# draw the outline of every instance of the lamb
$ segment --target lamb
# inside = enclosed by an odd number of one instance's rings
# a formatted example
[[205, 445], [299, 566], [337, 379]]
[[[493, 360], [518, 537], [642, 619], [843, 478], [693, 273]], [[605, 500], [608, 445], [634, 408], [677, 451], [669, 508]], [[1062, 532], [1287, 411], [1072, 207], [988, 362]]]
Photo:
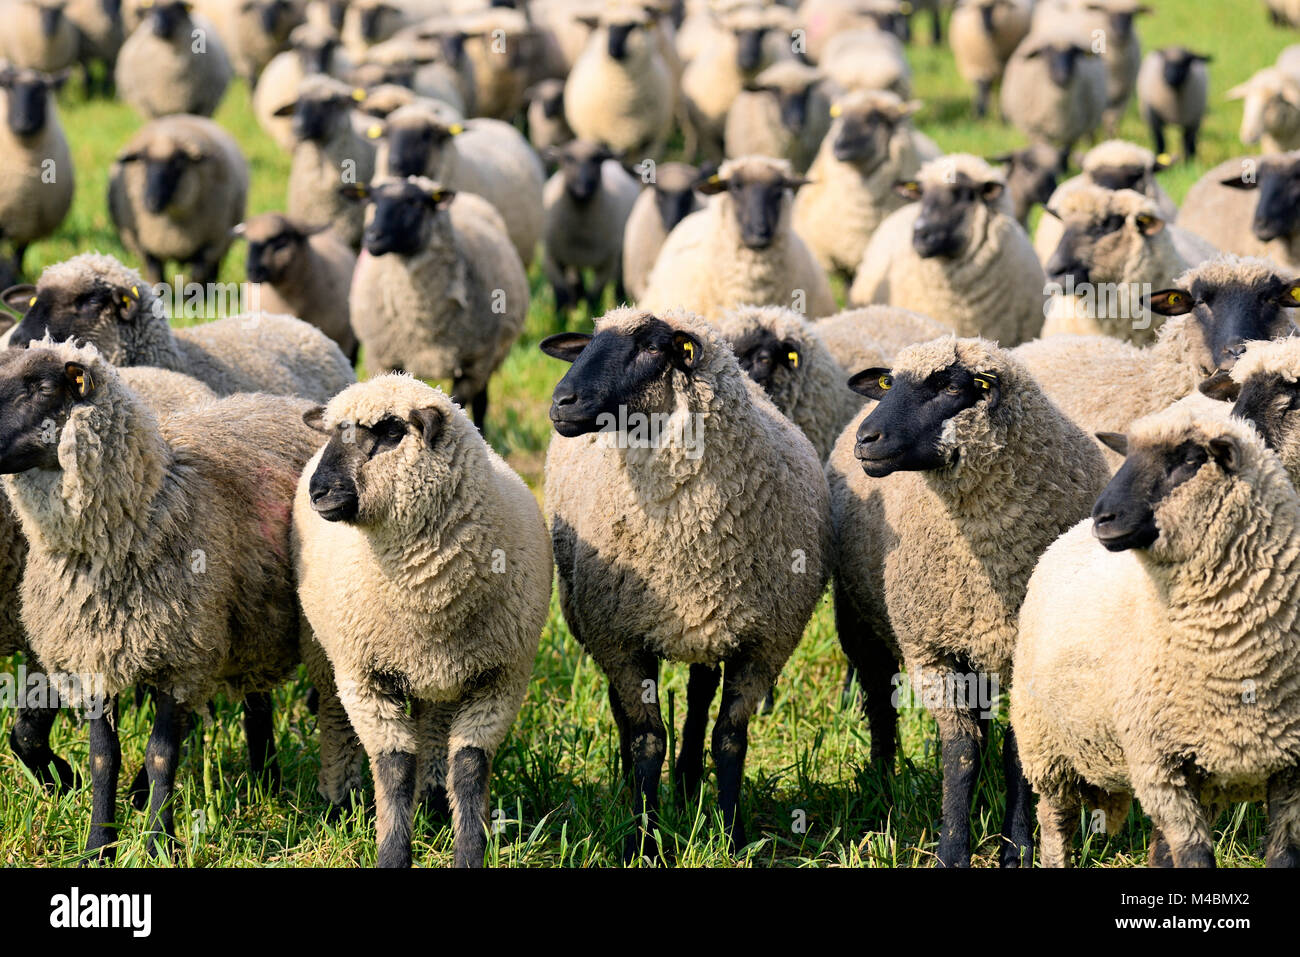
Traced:
[[76, 64], [79, 50], [79, 35], [76, 25], [67, 17], [67, 0], [7, 0], [0, 8], [3, 15], [4, 30], [0, 32], [0, 59], [21, 70], [33, 70], [46, 73], [56, 73]]
[[[1099, 449], [1052, 404], [1015, 356], [985, 340], [949, 337], [905, 348], [888, 367], [859, 371], [849, 382], [854, 390], [878, 403], [863, 422], [844, 430], [827, 465], [836, 548], [835, 619], [843, 648], [864, 681], [873, 759], [892, 766], [897, 714], [890, 701], [899, 651], [914, 689], [926, 699], [939, 728], [943, 766], [943, 816], [937, 853], [940, 866], [969, 866], [969, 810], [991, 712], [987, 682], [1009, 683], [1016, 636], [1016, 614], [1038, 555], [1066, 529], [1088, 513], [1108, 475]], [[1029, 866], [1033, 854], [1029, 790], [1020, 771], [1014, 730], [1007, 730], [1003, 752], [1008, 794], [1000, 861], [1003, 867]], [[986, 681], [982, 702], [975, 691]]]
[[965, 81], [974, 87], [974, 111], [977, 117], [986, 116], [991, 90], [1001, 79], [1009, 58], [1029, 31], [1032, 9], [1032, 0], [957, 0], [950, 21], [948, 38], [959, 73]]
[[1243, 100], [1243, 114], [1239, 136], [1242, 143], [1248, 147], [1258, 143], [1265, 154], [1284, 152], [1300, 148], [1300, 76], [1277, 67], [1267, 67], [1258, 71], [1245, 82], [1229, 89], [1227, 98]]
[[249, 167], [233, 137], [212, 120], [199, 116], [179, 115], [163, 117], [145, 124], [119, 152], [109, 174], [108, 204], [111, 218], [124, 246], [145, 263], [145, 273], [151, 282], [161, 282], [167, 262], [173, 260], [191, 266], [194, 281], [205, 283], [215, 279], [231, 238], [230, 231], [243, 217], [249, 186]]
[[[452, 807], [456, 867], [482, 867], [486, 846], [491, 761], [522, 705], [549, 607], [553, 567], [549, 537], [534, 495], [443, 393], [407, 376], [390, 374], [350, 388], [307, 418], [330, 439], [303, 471], [293, 508], [294, 550], [302, 608], [331, 663], [348, 717], [369, 757], [376, 788], [379, 867], [410, 867], [412, 818], [416, 799]], [[341, 607], [360, 613], [339, 615]]]
[[[598, 313], [606, 286], [613, 284], [617, 301], [625, 299], [621, 278], [624, 233], [639, 191], [638, 183], [603, 145], [578, 139], [550, 151], [548, 158], [560, 167], [546, 183], [543, 194], [545, 213], [543, 270], [553, 289], [558, 312], [571, 309], [584, 297], [592, 314]], [[593, 284], [584, 288], [583, 269], [593, 270]]]
[[288, 49], [275, 55], [261, 72], [253, 91], [253, 110], [259, 125], [285, 151], [292, 152], [295, 144], [290, 118], [274, 116], [275, 111], [285, 104], [295, 100], [303, 77], [310, 74], [347, 75], [353, 67], [342, 49], [337, 33], [309, 22], [296, 27], [289, 35]]
[[1057, 187], [1057, 177], [1060, 172], [1060, 158], [1056, 150], [1042, 144], [1032, 144], [1027, 147], [989, 158], [991, 164], [1004, 166], [1008, 191], [1011, 196], [1015, 218], [1027, 229], [1029, 214], [1034, 204], [1046, 206]]
[[53, 234], [65, 218], [72, 204], [76, 177], [66, 137], [59, 119], [54, 95], [65, 79], [29, 69], [21, 69], [0, 64], [0, 191], [0, 238], [11, 246], [11, 262], [15, 276], [21, 274], [26, 250], [31, 242]]
[[472, 411], [475, 424], [483, 430], [488, 402], [488, 382], [521, 331], [530, 298], [526, 273], [492, 205], [472, 194], [456, 194], [423, 177], [382, 180], [371, 186], [342, 187], [353, 201], [366, 200], [365, 254], [358, 261], [349, 296], [353, 327], [364, 348], [368, 372], [405, 371], [422, 378], [453, 379], [453, 400]]
[[1000, 93], [1001, 111], [1011, 123], [1032, 141], [1047, 144], [1059, 149], [1064, 167], [1073, 143], [1097, 130], [1107, 103], [1107, 74], [1105, 64], [1071, 32], [1031, 32], [1008, 61]]
[[1162, 155], [1166, 150], [1164, 127], [1169, 124], [1179, 127], [1182, 135], [1183, 156], [1187, 161], [1195, 158], [1198, 132], [1207, 109], [1208, 79], [1206, 65], [1213, 59], [1209, 55], [1195, 53], [1180, 45], [1149, 52], [1143, 60], [1137, 81], [1137, 92], [1141, 115], [1151, 131], [1155, 152]]
[[821, 460], [827, 459], [843, 427], [862, 408], [862, 400], [845, 386], [848, 374], [821, 341], [819, 334], [822, 323], [810, 323], [791, 310], [778, 306], [738, 308], [724, 312], [714, 325], [731, 347], [745, 373], [762, 387], [773, 404], [808, 437]]
[[1293, 639], [1300, 610], [1300, 499], [1281, 465], [1250, 424], [1178, 408], [1135, 422], [1129, 435], [1108, 437], [1127, 458], [1094, 507], [1091, 522], [1080, 522], [1047, 550], [1031, 578], [1020, 621], [1010, 708], [1025, 771], [1038, 793], [1043, 866], [1067, 866], [1082, 799], [1101, 809], [1108, 831], [1118, 830], [1135, 795], [1154, 822], [1150, 861], [1155, 866], [1214, 867], [1211, 805], [1267, 799], [1270, 820], [1264, 856], [1269, 866], [1300, 866], [1300, 800], [1294, 792], [1300, 744], [1293, 689], [1300, 680], [1300, 648]]
[[838, 274], [851, 283], [870, 238], [884, 218], [907, 202], [894, 188], [898, 182], [914, 179], [924, 163], [942, 154], [932, 141], [913, 127], [910, 118], [922, 105], [916, 101], [905, 102], [888, 91], [854, 91], [836, 98], [829, 111], [832, 121], [808, 173], [809, 182], [795, 194], [793, 209], [793, 226], [827, 274]]
[[526, 91], [526, 98], [528, 102], [527, 125], [530, 144], [540, 153], [551, 147], [560, 146], [575, 138], [565, 116], [564, 97], [565, 81], [553, 78], [537, 82]]
[[46, 268], [36, 285], [7, 290], [3, 301], [25, 314], [10, 336], [10, 347], [23, 347], [49, 335], [60, 341], [74, 339], [94, 345], [107, 361], [119, 366], [153, 366], [189, 374], [223, 396], [243, 391], [297, 396], [323, 403], [355, 380], [353, 369], [336, 345], [321, 332], [294, 317], [255, 313], [222, 319], [172, 331], [166, 319], [161, 301], [139, 275], [110, 256], [98, 254], [83, 254]]
[[114, 77], [119, 97], [148, 120], [176, 114], [212, 115], [223, 98], [233, 72], [226, 50], [213, 25], [204, 18], [190, 14], [187, 0], [159, 0], [148, 7], [147, 16], [124, 41], [116, 63]]
[[[1295, 177], [1300, 170], [1300, 151], [1259, 157], [1244, 157], [1225, 161], [1204, 174], [1187, 192], [1176, 225], [1213, 243], [1225, 252], [1246, 256], [1267, 257], [1284, 267], [1300, 269], [1300, 186]], [[1239, 190], [1253, 195], [1241, 196]]]
[[372, 141], [359, 136], [349, 118], [355, 102], [352, 88], [325, 75], [309, 75], [301, 81], [296, 101], [277, 108], [275, 116], [293, 116], [293, 131], [296, 140], [287, 189], [287, 212], [293, 218], [312, 223], [329, 223], [340, 238], [354, 249], [359, 249], [363, 228], [363, 210], [339, 195], [339, 184], [366, 184], [373, 178], [375, 167], [375, 153]]
[[348, 299], [352, 276], [356, 266], [356, 255], [325, 226], [309, 226], [278, 213], [263, 213], [235, 227], [235, 235], [248, 241], [246, 264], [248, 282], [257, 284], [256, 293], [258, 306], [267, 312], [297, 316], [313, 325], [334, 341], [352, 364], [356, 362], [358, 343], [350, 324]]
[[869, 241], [848, 296], [851, 304], [885, 303], [925, 313], [946, 322], [960, 336], [980, 335], [1010, 346], [1033, 338], [1042, 326], [1045, 279], [1026, 234], [1014, 218], [1003, 175], [976, 156], [955, 154], [926, 162], [915, 180], [899, 187], [906, 197], [917, 201], [888, 215]]
[[735, 98], [728, 112], [724, 128], [725, 155], [730, 159], [753, 154], [787, 159], [797, 172], [807, 170], [831, 124], [831, 102], [820, 71], [794, 60], [781, 60], [764, 70]]
[[[116, 787], [120, 763], [115, 700], [124, 688], [144, 682], [152, 686], [158, 710], [145, 761], [150, 789], [149, 847], [157, 855], [173, 837], [172, 800], [180, 739], [189, 726], [189, 714], [219, 691], [239, 697], [264, 695], [289, 675], [298, 659], [299, 629], [290, 552], [290, 505], [298, 474], [317, 444], [312, 430], [296, 420], [310, 406], [299, 399], [255, 395], [237, 396], [158, 420], [93, 347], [46, 341], [34, 348], [8, 352], [0, 363], [3, 484], [30, 546], [22, 583], [22, 618], [35, 654], [50, 674], [97, 676], [91, 689], [56, 680], [61, 699], [100, 713], [89, 720], [93, 807], [87, 852], [109, 860], [114, 855]], [[262, 697], [247, 717], [250, 762], [256, 775], [270, 772], [275, 763], [269, 699]], [[42, 437], [49, 421], [60, 424], [57, 447]]]
[[479, 195], [493, 205], [505, 223], [511, 240], [525, 268], [532, 263], [544, 226], [544, 168], [525, 138], [508, 123], [488, 118], [476, 118], [463, 123], [449, 123], [432, 101], [420, 100], [396, 110], [367, 133], [380, 145], [376, 159], [376, 177], [425, 176], [452, 190]]
[[700, 185], [700, 192], [713, 197], [705, 209], [686, 217], [667, 237], [638, 305], [653, 311], [687, 307], [709, 320], [727, 309], [742, 305], [785, 305], [812, 319], [834, 313], [835, 304], [826, 275], [791, 225], [792, 193], [806, 183], [784, 161], [761, 157], [748, 157], [725, 162], [718, 173]]
[[595, 334], [562, 333], [542, 341], [544, 353], [574, 363], [555, 389], [550, 415], [560, 437], [549, 443], [544, 495], [558, 573], [560, 604], [570, 629], [605, 673], [640, 835], [629, 835], [623, 851], [626, 861], [654, 842], [659, 778], [667, 744], [657, 688], [659, 659], [690, 662], [687, 713], [673, 782], [685, 800], [693, 800], [701, 784], [707, 713], [726, 663], [721, 703], [711, 742], [719, 779], [718, 807], [734, 849], [747, 843], [738, 808], [749, 722], [798, 642], [824, 587], [829, 568], [826, 486], [814, 448], [745, 375], [722, 337], [697, 314], [624, 307], [596, 319]]
[[844, 370], [858, 370], [889, 363], [898, 352], [910, 345], [952, 335], [950, 327], [926, 315], [887, 305], [872, 305], [864, 307], [845, 310], [817, 322], [815, 331], [819, 340]]
[[663, 150], [672, 124], [675, 101], [674, 77], [656, 42], [655, 18], [639, 5], [619, 4], [605, 8], [564, 85], [565, 119], [577, 138], [603, 143], [615, 151], [632, 157], [657, 159]]
[[684, 218], [702, 208], [703, 203], [695, 188], [706, 175], [699, 168], [680, 163], [657, 164], [653, 181], [643, 188], [633, 205], [627, 219], [622, 246], [622, 278], [625, 291], [635, 301], [644, 295], [650, 273], [667, 236]]

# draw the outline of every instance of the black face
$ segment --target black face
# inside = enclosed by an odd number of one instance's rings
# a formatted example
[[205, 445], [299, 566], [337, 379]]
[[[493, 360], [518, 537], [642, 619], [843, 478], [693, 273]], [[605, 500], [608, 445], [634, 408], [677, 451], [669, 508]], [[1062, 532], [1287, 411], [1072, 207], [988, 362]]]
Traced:
[[1048, 279], [1053, 282], [1063, 283], [1072, 276], [1075, 284], [1089, 283], [1090, 279], [1090, 264], [1092, 246], [1099, 240], [1124, 228], [1127, 220], [1123, 215], [1113, 214], [1085, 223], [1070, 223], [1066, 225], [1056, 249], [1046, 265], [1045, 270]]
[[669, 232], [692, 211], [694, 203], [694, 191], [689, 187], [684, 189], [672, 190], [656, 186], [654, 190], [654, 202], [665, 232]]
[[47, 122], [49, 94], [55, 83], [50, 79], [30, 72], [23, 74], [7, 70], [0, 73], [0, 87], [7, 96], [8, 125], [11, 132], [18, 137], [34, 136], [44, 130]]
[[1139, 166], [1125, 165], [1119, 166], [1098, 167], [1088, 174], [1093, 183], [1100, 187], [1111, 190], [1129, 189], [1142, 193], [1149, 172], [1145, 167]]
[[359, 19], [360, 31], [364, 40], [374, 42], [380, 39], [381, 25], [383, 16], [388, 10], [388, 6], [380, 4], [373, 6], [361, 11]]
[[331, 0], [328, 4], [328, 16], [331, 27], [337, 32], [341, 31], [347, 7], [347, 0]]
[[[309, 482], [309, 494], [312, 508], [325, 520], [333, 522], [352, 522], [358, 518], [360, 496], [358, 478], [362, 468], [366, 463], [399, 447], [409, 434], [421, 435], [427, 447], [433, 447], [442, 431], [443, 419], [437, 409], [414, 410], [407, 420], [391, 414], [368, 426], [344, 422], [334, 429]], [[308, 425], [320, 429], [321, 410], [317, 409], [307, 413], [304, 418]]]
[[965, 251], [968, 218], [977, 205], [1001, 195], [1001, 183], [976, 184], [959, 174], [956, 183], [926, 187], [921, 198], [921, 211], [914, 223], [912, 241], [914, 250], [922, 258], [944, 257], [949, 258], [960, 256]]
[[1256, 426], [1268, 446], [1276, 451], [1281, 448], [1286, 438], [1293, 430], [1292, 426], [1300, 409], [1300, 382], [1289, 380], [1278, 374], [1258, 374], [1252, 376], [1241, 386], [1232, 410], [1233, 416], [1249, 421]]
[[163, 39], [170, 39], [181, 25], [188, 19], [188, 11], [183, 3], [157, 3], [152, 7], [150, 15], [150, 26], [154, 35]]
[[550, 416], [557, 432], [566, 438], [603, 430], [608, 415], [618, 422], [620, 408], [636, 411], [650, 387], [675, 369], [689, 373], [702, 358], [702, 346], [696, 338], [684, 332], [674, 330], [661, 320], [652, 317], [632, 333], [604, 331], [592, 336], [575, 333], [563, 333], [549, 337], [539, 345], [545, 354], [574, 363], [554, 390]]
[[563, 115], [564, 104], [563, 85], [557, 85], [539, 98], [543, 115], [548, 119], [555, 119]]
[[139, 300], [102, 282], [96, 282], [87, 288], [78, 290], [47, 289], [37, 292], [33, 287], [19, 287], [5, 292], [5, 303], [23, 310], [21, 319], [11, 334], [9, 344], [11, 349], [23, 349], [49, 335], [53, 340], [62, 342], [77, 335], [80, 330], [92, 329], [101, 325], [107, 312], [111, 313], [112, 321], [129, 321], [135, 316]]
[[615, 158], [608, 149], [588, 142], [574, 142], [559, 151], [558, 158], [567, 193], [572, 200], [578, 203], [586, 203], [594, 197], [600, 188], [602, 180], [602, 169], [604, 161]]
[[1046, 59], [1050, 79], [1054, 85], [1063, 88], [1070, 84], [1079, 58], [1085, 54], [1081, 48], [1073, 45], [1066, 46], [1046, 46], [1030, 52], [1028, 58], [1042, 57]]
[[995, 25], [994, 18], [996, 7], [994, 3], [983, 4], [978, 8], [983, 29], [987, 35], [993, 36], [995, 32]]
[[872, 477], [883, 477], [898, 471], [930, 471], [954, 465], [949, 452], [939, 448], [945, 422], [980, 401], [989, 401], [991, 411], [1001, 399], [997, 378], [987, 373], [975, 374], [957, 363], [918, 381], [907, 375], [895, 377], [885, 368], [869, 369], [854, 376], [848, 385], [856, 392], [879, 401], [857, 429], [855, 452], [866, 474]]
[[271, 0], [273, 2], [262, 4], [259, 9], [259, 18], [261, 26], [265, 33], [269, 35], [274, 35], [280, 30], [283, 19], [288, 11], [288, 5], [281, 0]]
[[1300, 230], [1300, 163], [1262, 165], [1258, 177], [1258, 199], [1252, 225], [1252, 232], [1262, 242], [1291, 236]]
[[1009, 176], [1017, 183], [1021, 194], [1027, 204], [1046, 204], [1056, 189], [1058, 167], [1040, 165], [1028, 150], [1011, 155]]
[[112, 21], [117, 21], [121, 12], [121, 0], [100, 0], [100, 5], [101, 9], [107, 18]]
[[441, 127], [422, 123], [418, 125], [391, 127], [388, 134], [388, 161], [390, 174], [399, 177], [423, 175], [427, 172], [433, 150], [445, 141], [450, 135], [449, 131]]
[[608, 27], [608, 39], [607, 50], [609, 57], [619, 62], [627, 56], [627, 47], [630, 36], [636, 28], [636, 24], [613, 24]]
[[23, 351], [10, 349], [0, 357], [0, 474], [15, 474], [35, 468], [54, 469], [59, 468], [57, 451], [58, 435], [72, 408], [94, 390], [89, 373], [80, 365], [62, 362], [51, 352], [45, 350]]
[[770, 181], [765, 179], [750, 181], [737, 177], [732, 177], [727, 185], [736, 213], [742, 243], [748, 248], [758, 250], [769, 248], [776, 236], [779, 228], [787, 186], [783, 180]]
[[1121, 43], [1126, 43], [1132, 33], [1133, 15], [1131, 11], [1110, 13], [1110, 20], [1112, 35]]
[[310, 142], [321, 142], [327, 139], [339, 118], [345, 115], [346, 109], [350, 108], [350, 104], [333, 97], [324, 98], [302, 97], [292, 109], [292, 132], [297, 139]]
[[455, 32], [439, 34], [438, 39], [447, 63], [454, 68], [458, 70], [465, 54], [465, 43], [468, 38], [465, 33]]
[[848, 114], [842, 118], [832, 146], [835, 158], [842, 162], [855, 163], [865, 168], [868, 172], [884, 160], [888, 154], [888, 144], [895, 130], [896, 120], [879, 111], [873, 110], [864, 114], [860, 113]]
[[188, 160], [183, 154], [175, 153], [164, 159], [144, 158], [145, 170], [144, 204], [147, 211], [153, 214], [160, 214], [170, 204], [180, 182], [189, 164]]
[[758, 70], [763, 62], [763, 45], [766, 29], [748, 29], [736, 31], [737, 49], [737, 66], [743, 73], [752, 73]]
[[449, 191], [439, 190], [432, 196], [410, 181], [394, 184], [386, 184], [369, 195], [374, 211], [363, 235], [363, 247], [373, 256], [389, 254], [410, 255], [421, 249], [426, 237], [425, 225], [428, 218], [436, 215], [450, 204], [453, 194]]
[[1246, 343], [1288, 336], [1297, 332], [1289, 311], [1300, 305], [1300, 280], [1287, 280], [1279, 276], [1272, 276], [1252, 283], [1238, 282], [1215, 285], [1199, 280], [1194, 281], [1189, 289], [1169, 289], [1152, 294], [1150, 304], [1153, 312], [1168, 316], [1193, 313], [1218, 369], [1229, 369], [1245, 349]]
[[802, 131], [806, 123], [808, 104], [811, 91], [811, 87], [792, 91], [784, 90], [777, 93], [781, 123], [789, 131], [796, 134]]
[[63, 8], [55, 6], [43, 6], [40, 10], [40, 17], [42, 33], [46, 39], [53, 38], [58, 30], [63, 18]]
[[1194, 61], [1187, 51], [1178, 49], [1164, 51], [1162, 58], [1162, 72], [1165, 83], [1173, 89], [1180, 89], [1187, 79], [1191, 66]]
[[747, 332], [734, 343], [733, 348], [742, 369], [770, 395], [774, 384], [773, 377], [778, 368], [797, 370], [802, 359], [802, 352], [796, 343], [779, 339], [766, 329], [759, 328]]
[[[1094, 536], [1111, 552], [1150, 547], [1160, 537], [1155, 515], [1157, 509], [1177, 487], [1190, 479], [1212, 459], [1224, 467], [1235, 467], [1236, 444], [1227, 439], [1219, 439], [1204, 445], [1189, 440], [1168, 447], [1140, 448], [1128, 454], [1123, 465], [1103, 491], [1092, 511]], [[1116, 451], [1126, 451], [1124, 436], [1100, 434], [1100, 438]]]
[[304, 241], [304, 237], [294, 232], [286, 231], [262, 241], [249, 241], [246, 262], [247, 279], [251, 282], [276, 284], [283, 277], [284, 267], [293, 258], [287, 254]]
[[296, 48], [300, 63], [304, 74], [322, 74], [327, 73], [338, 43], [334, 41], [328, 41], [317, 45], [303, 45]]

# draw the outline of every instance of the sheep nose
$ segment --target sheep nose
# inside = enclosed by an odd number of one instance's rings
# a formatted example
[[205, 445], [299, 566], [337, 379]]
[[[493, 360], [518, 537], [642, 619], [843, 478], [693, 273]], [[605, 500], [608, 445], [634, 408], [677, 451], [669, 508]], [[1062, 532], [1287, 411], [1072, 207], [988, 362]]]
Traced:
[[576, 391], [569, 389], [560, 390], [558, 387], [553, 395], [553, 404], [556, 408], [574, 405], [577, 400], [577, 395]]

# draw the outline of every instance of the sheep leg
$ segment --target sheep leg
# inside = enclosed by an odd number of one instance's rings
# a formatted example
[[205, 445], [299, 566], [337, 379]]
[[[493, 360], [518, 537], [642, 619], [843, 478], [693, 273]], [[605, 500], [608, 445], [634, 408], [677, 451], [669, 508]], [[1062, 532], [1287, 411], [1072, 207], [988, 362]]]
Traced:
[[389, 751], [372, 756], [371, 763], [376, 793], [378, 846], [377, 865], [382, 868], [409, 868], [411, 864], [411, 842], [416, 760], [415, 754], [408, 751]]
[[1040, 853], [1042, 866], [1046, 868], [1062, 868], [1072, 866], [1072, 845], [1074, 832], [1077, 828], [1079, 805], [1077, 798], [1056, 794], [1044, 794], [1039, 795], [1037, 813], [1040, 829]]
[[619, 736], [620, 773], [625, 779], [630, 791], [633, 781], [633, 767], [630, 749], [630, 742], [628, 716], [619, 700], [618, 695], [612, 683], [609, 688], [609, 695], [611, 710]]
[[721, 679], [721, 668], [693, 663], [690, 667], [687, 691], [687, 711], [682, 730], [681, 744], [674, 772], [674, 783], [679, 803], [684, 805], [695, 800], [699, 792], [703, 771], [703, 753], [711, 705]]
[[77, 785], [77, 777], [68, 762], [54, 753], [49, 745], [52, 726], [58, 714], [57, 707], [20, 707], [16, 711], [14, 723], [9, 738], [11, 748], [14, 753], [46, 789], [60, 793], [68, 791]]
[[748, 722], [777, 676], [771, 667], [745, 651], [725, 664], [722, 698], [712, 737], [712, 751], [718, 777], [719, 806], [724, 825], [729, 835], [733, 853], [747, 843], [744, 826], [739, 813], [740, 794], [743, 781], [744, 764], [748, 747]]
[[1168, 844], [1168, 849], [1175, 867], [1213, 868], [1215, 861], [1209, 821], [1198, 797], [1196, 769], [1188, 764], [1181, 774], [1171, 779], [1166, 768], [1161, 768], [1159, 761], [1143, 761], [1144, 755], [1140, 754], [1130, 762], [1136, 772], [1133, 783], [1136, 796]]
[[1184, 162], [1188, 162], [1194, 159], [1195, 155], [1199, 130], [1198, 126], [1183, 127], [1182, 135]]
[[449, 733], [455, 711], [453, 705], [419, 701], [415, 710], [417, 738], [416, 802], [438, 817], [444, 819], [450, 817], [451, 809], [447, 788]]
[[106, 703], [102, 714], [89, 720], [89, 745], [92, 791], [92, 819], [86, 850], [88, 855], [97, 852], [99, 861], [111, 861], [115, 856], [116, 850], [112, 845], [117, 835], [115, 816], [116, 793], [121, 763], [121, 748], [116, 728], [117, 718], [117, 699], [115, 697]]
[[888, 769], [893, 768], [897, 739], [897, 712], [893, 696], [898, 667], [893, 652], [857, 611], [837, 583], [834, 594], [834, 603], [837, 633], [850, 665], [845, 681], [845, 692], [851, 694], [851, 682], [855, 675], [863, 688], [862, 713], [868, 723], [871, 740], [870, 762]]
[[142, 257], [145, 265], [145, 278], [151, 285], [163, 282], [164, 266], [164, 262], [154, 255], [146, 254]]
[[1170, 868], [1174, 866], [1168, 843], [1158, 826], [1152, 829], [1148, 850], [1148, 867], [1157, 868]]
[[272, 790], [278, 790], [282, 779], [274, 741], [273, 708], [271, 696], [265, 692], [251, 692], [244, 697], [244, 726], [249, 755], [251, 777], [263, 782]]
[[987, 115], [989, 99], [991, 90], [991, 82], [986, 80], [975, 80], [974, 110], [976, 117], [983, 119]]
[[192, 281], [199, 284], [206, 284], [216, 280], [219, 270], [219, 258], [214, 259], [202, 253], [191, 263]]
[[1269, 779], [1267, 790], [1267, 805], [1269, 820], [1269, 828], [1265, 851], [1266, 866], [1273, 868], [1300, 868], [1300, 786], [1300, 772], [1293, 768], [1274, 775]]
[[974, 713], [964, 709], [936, 708], [933, 713], [939, 728], [942, 753], [942, 818], [937, 853], [939, 865], [945, 867], [968, 867], [970, 863], [970, 808], [980, 766], [981, 744], [979, 729]]
[[1014, 729], [1008, 726], [1004, 736], [1002, 753], [1006, 786], [1006, 807], [1002, 829], [1003, 845], [1000, 857], [1000, 867], [1031, 867], [1033, 858], [1032, 791], [1021, 766]]
[[454, 852], [453, 863], [456, 868], [481, 868], [484, 862], [489, 808], [489, 791], [490, 759], [483, 749], [476, 747], [460, 747], [450, 761], [449, 780], [452, 788], [451, 801], [453, 812]]
[[474, 423], [480, 434], [484, 434], [484, 423], [487, 405], [487, 388], [486, 384], [476, 391], [473, 383], [467, 378], [454, 379], [451, 399], [464, 409], [470, 410]]
[[1150, 130], [1153, 143], [1154, 152], [1158, 155], [1164, 153], [1166, 145], [1162, 120], [1153, 112], [1148, 111], [1146, 115], [1147, 124]]
[[660, 711], [658, 687], [658, 660], [647, 651], [632, 652], [610, 675], [611, 684], [624, 714], [625, 724], [620, 728], [623, 752], [631, 769], [633, 814], [638, 827], [625, 841], [623, 859], [627, 864], [641, 856], [643, 841], [652, 857], [657, 855], [655, 832], [657, 824], [658, 789], [667, 747], [667, 737]]
[[157, 688], [156, 693], [157, 707], [154, 724], [146, 749], [146, 759], [150, 788], [150, 802], [148, 816], [148, 846], [152, 856], [164, 856], [167, 852], [170, 840], [174, 838], [174, 786], [179, 757], [182, 731], [189, 728], [188, 711], [169, 693]]

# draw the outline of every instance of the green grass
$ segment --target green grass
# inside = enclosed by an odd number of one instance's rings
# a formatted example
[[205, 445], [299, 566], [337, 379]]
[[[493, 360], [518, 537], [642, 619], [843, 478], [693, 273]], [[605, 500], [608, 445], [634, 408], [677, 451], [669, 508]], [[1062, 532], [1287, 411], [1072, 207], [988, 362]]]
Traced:
[[[867, 733], [854, 708], [841, 705], [839, 692], [844, 666], [826, 597], [778, 685], [775, 712], [753, 720], [742, 807], [752, 842], [737, 858], [728, 854], [713, 816], [715, 790], [707, 778], [701, 806], [676, 807], [665, 779], [662, 833], [670, 861], [687, 866], [909, 866], [931, 864], [939, 812], [940, 770], [933, 722], [921, 712], [903, 712], [901, 756], [894, 774], [885, 776], [866, 768]], [[617, 864], [631, 806], [616, 779], [617, 740], [601, 674], [572, 638], [553, 604], [525, 707], [495, 762], [491, 793], [495, 820], [489, 863], [526, 866], [604, 866]], [[192, 736], [178, 779], [177, 820], [186, 843], [179, 863], [198, 866], [333, 866], [374, 863], [373, 821], [363, 809], [327, 825], [315, 791], [316, 735], [301, 681], [278, 691], [276, 733], [286, 785], [275, 795], [250, 789], [237, 706], [219, 701], [215, 721]], [[1222, 95], [1300, 37], [1269, 26], [1259, 0], [1165, 0], [1139, 26], [1146, 46], [1179, 43], [1213, 55], [1210, 116], [1202, 130], [1200, 160], [1162, 174], [1162, 183], [1176, 201], [1209, 166], [1245, 151], [1235, 137], [1242, 109]], [[28, 271], [94, 248], [130, 260], [116, 239], [105, 208], [107, 167], [140, 122], [121, 104], [83, 100], [75, 83], [63, 94], [62, 117], [72, 143], [79, 181], [74, 209], [57, 236], [31, 248]], [[535, 349], [540, 338], [564, 327], [534, 266], [534, 296], [525, 331], [494, 383], [488, 438], [538, 491], [550, 428], [545, 409], [561, 369]], [[46, 796], [4, 747], [0, 759], [0, 864], [56, 866], [78, 864], [89, 822], [89, 793], [83, 789], [56, 800]], [[1023, 143], [1019, 134], [994, 120], [976, 121], [947, 48], [933, 49], [922, 42], [910, 48], [917, 96], [926, 102], [917, 123], [946, 150], [989, 155]], [[234, 86], [216, 118], [239, 139], [253, 167], [250, 213], [280, 208], [289, 161], [254, 124], [243, 85]], [[1264, 830], [1263, 815], [1257, 807], [1236, 807], [1216, 823], [1219, 865], [1257, 866]], [[1150, 826], [1135, 808], [1117, 837], [1084, 843], [1081, 863], [1092, 867], [1144, 864]], [[977, 866], [994, 865], [1002, 804], [1000, 762], [981, 777], [972, 818]], [[423, 816], [417, 821], [415, 859], [420, 866], [447, 866], [451, 858], [450, 829]], [[126, 781], [142, 761], [153, 709], [125, 707], [121, 727]], [[162, 866], [144, 853], [143, 818], [123, 806], [119, 866]], [[88, 761], [85, 729], [64, 718], [56, 725], [55, 748], [83, 770]], [[663, 703], [680, 725], [686, 671], [676, 666], [665, 669]], [[221, 279], [236, 282], [243, 277], [243, 248], [237, 245], [223, 266]], [[1120, 135], [1147, 143], [1136, 109], [1131, 106]], [[567, 327], [590, 328], [587, 316], [578, 316]]]

